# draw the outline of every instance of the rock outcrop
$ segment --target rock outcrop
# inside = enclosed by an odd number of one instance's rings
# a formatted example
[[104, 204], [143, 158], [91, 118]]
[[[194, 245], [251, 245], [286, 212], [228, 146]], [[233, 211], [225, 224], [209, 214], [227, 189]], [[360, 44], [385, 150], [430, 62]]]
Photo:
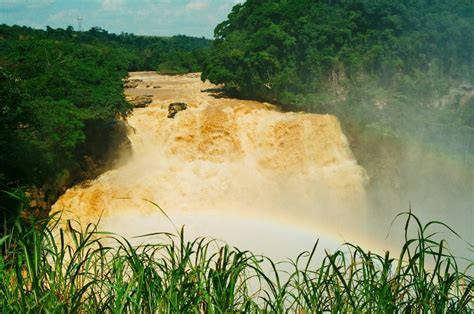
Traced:
[[138, 96], [127, 96], [127, 101], [131, 103], [135, 108], [143, 108], [148, 106], [153, 100], [153, 95], [140, 95]]
[[168, 112], [168, 118], [174, 118], [179, 111], [186, 110], [187, 108], [187, 103], [177, 102], [176, 103], [172, 103], [169, 105]]
[[142, 80], [138, 79], [126, 79], [124, 83], [124, 88], [129, 89], [133, 88], [137, 88], [139, 85], [139, 84], [143, 82]]

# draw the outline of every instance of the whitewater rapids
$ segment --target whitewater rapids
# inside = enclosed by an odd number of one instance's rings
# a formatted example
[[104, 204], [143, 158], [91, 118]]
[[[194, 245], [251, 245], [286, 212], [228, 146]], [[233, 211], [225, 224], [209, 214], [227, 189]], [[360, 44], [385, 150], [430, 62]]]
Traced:
[[[83, 224], [100, 222], [100, 229], [116, 232], [128, 237], [156, 231], [170, 231], [171, 225], [157, 207], [146, 200], [157, 203], [177, 225], [186, 224], [186, 229], [191, 236], [208, 236], [217, 237], [238, 246], [283, 258], [302, 249], [309, 249], [308, 244], [318, 238], [325, 238], [329, 242], [339, 243], [353, 234], [362, 234], [366, 203], [365, 186], [367, 182], [365, 171], [355, 160], [337, 118], [333, 116], [301, 113], [283, 113], [270, 104], [224, 97], [214, 85], [200, 80], [198, 73], [179, 76], [164, 76], [151, 72], [130, 73], [130, 79], [142, 80], [143, 84], [125, 91], [128, 96], [152, 95], [152, 102], [147, 108], [136, 108], [128, 121], [130, 127], [129, 136], [134, 154], [120, 167], [105, 173], [95, 180], [70, 188], [53, 207], [53, 212], [61, 211], [64, 219], [75, 219]], [[174, 119], [167, 118], [169, 103], [184, 102], [188, 105], [186, 110], [178, 112]]]

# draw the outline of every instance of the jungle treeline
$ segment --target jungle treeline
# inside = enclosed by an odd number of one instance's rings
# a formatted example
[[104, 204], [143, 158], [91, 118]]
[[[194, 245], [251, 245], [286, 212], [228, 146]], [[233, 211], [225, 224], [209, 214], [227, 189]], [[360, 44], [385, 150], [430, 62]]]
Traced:
[[390, 136], [396, 139], [417, 137], [428, 146], [459, 152], [474, 152], [473, 52], [472, 48], [474, 29], [473, 8], [472, 1], [466, 0], [447, 1], [441, 0], [401, 1], [329, 0], [250, 0], [235, 6], [227, 19], [215, 28], [215, 40], [201, 77], [217, 84], [223, 84], [228, 92], [244, 97], [276, 102], [293, 110], [336, 114], [347, 127], [355, 127]]
[[[109, 156], [126, 137], [119, 121], [131, 112], [132, 106], [124, 99], [123, 80], [129, 71], [146, 70], [158, 70], [164, 73], [173, 74], [199, 71], [211, 40], [184, 36], [164, 37], [148, 37], [129, 34], [111, 34], [101, 28], [95, 27], [83, 32], [76, 31], [72, 28], [38, 30], [27, 27], [0, 25], [0, 147], [0, 190], [12, 192], [18, 189], [26, 190], [33, 186], [41, 190], [46, 202], [53, 202], [62, 189], [87, 177], [97, 165], [105, 164]], [[2, 217], [16, 216], [17, 205], [12, 205], [9, 193], [2, 192], [0, 196]]]

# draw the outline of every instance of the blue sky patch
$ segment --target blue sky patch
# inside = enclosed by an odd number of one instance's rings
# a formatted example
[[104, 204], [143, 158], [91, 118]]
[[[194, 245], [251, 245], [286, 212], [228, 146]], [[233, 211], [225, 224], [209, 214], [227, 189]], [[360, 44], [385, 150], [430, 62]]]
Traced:
[[212, 38], [214, 27], [225, 19], [235, 4], [243, 2], [245, 0], [81, 0], [0, 0], [0, 24], [16, 25], [24, 25], [43, 29], [47, 26], [55, 28], [64, 28], [71, 24], [76, 30], [81, 22], [83, 31], [98, 26], [111, 32], [116, 33], [126, 32], [141, 35], [149, 35], [168, 36], [182, 34], [192, 36]]

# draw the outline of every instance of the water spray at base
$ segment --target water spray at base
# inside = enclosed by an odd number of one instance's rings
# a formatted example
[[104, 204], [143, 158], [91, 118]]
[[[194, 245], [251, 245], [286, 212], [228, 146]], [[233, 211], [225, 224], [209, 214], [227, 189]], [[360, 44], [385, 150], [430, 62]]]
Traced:
[[[83, 223], [95, 222], [102, 215], [102, 226], [108, 230], [129, 235], [155, 231], [166, 223], [165, 216], [156, 215], [157, 209], [144, 200], [155, 202], [178, 224], [188, 222], [191, 234], [220, 236], [231, 244], [242, 233], [245, 219], [256, 230], [272, 224], [271, 229], [281, 228], [281, 239], [287, 236], [284, 226], [301, 231], [312, 241], [319, 237], [331, 237], [340, 241], [355, 234], [363, 235], [365, 208], [365, 185], [367, 177], [363, 168], [357, 165], [336, 116], [280, 112], [271, 104], [227, 98], [217, 92], [214, 85], [201, 82], [195, 74], [171, 77], [142, 72], [132, 74], [131, 79], [143, 81], [145, 85], [126, 90], [130, 96], [150, 95], [152, 102], [148, 107], [136, 109], [129, 119], [133, 157], [122, 166], [106, 173], [95, 180], [69, 189], [53, 207], [53, 211], [63, 211], [64, 218], [78, 219]], [[185, 110], [178, 111], [169, 119], [168, 104], [178, 102], [187, 103]], [[134, 217], [126, 225], [121, 217]], [[212, 217], [213, 223], [205, 223], [204, 217]], [[223, 224], [229, 232], [228, 239], [222, 229]], [[194, 216], [201, 224], [190, 224]], [[150, 84], [161, 88], [148, 89]], [[268, 236], [275, 236], [276, 232], [268, 232]], [[265, 229], [260, 235], [265, 236]]]

